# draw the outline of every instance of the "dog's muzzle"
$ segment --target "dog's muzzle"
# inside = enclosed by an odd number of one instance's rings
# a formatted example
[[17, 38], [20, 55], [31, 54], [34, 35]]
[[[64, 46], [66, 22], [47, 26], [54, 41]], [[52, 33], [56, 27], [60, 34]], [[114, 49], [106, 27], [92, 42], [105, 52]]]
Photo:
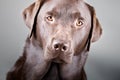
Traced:
[[47, 47], [47, 52], [46, 50], [45, 56], [47, 60], [52, 60], [53, 62], [62, 63], [60, 62], [65, 63], [63, 62], [68, 63], [71, 61], [73, 54], [71, 47], [71, 41], [67, 40], [57, 39], [53, 38], [50, 45]]

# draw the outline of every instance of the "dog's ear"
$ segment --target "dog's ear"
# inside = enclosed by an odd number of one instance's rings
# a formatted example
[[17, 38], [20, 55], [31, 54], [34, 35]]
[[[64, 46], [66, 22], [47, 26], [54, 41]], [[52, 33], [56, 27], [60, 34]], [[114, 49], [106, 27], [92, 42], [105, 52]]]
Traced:
[[28, 28], [32, 30], [32, 29], [34, 22], [35, 17], [39, 8], [43, 3], [45, 0], [38, 0], [32, 4], [23, 11], [23, 18], [25, 22], [28, 27]]
[[38, 1], [36, 2], [35, 2], [28, 7], [23, 11], [23, 18], [25, 22], [25, 24], [29, 27], [27, 28], [32, 29], [33, 24], [35, 15], [38, 9], [40, 2]]
[[38, 0], [32, 4], [27, 8], [23, 11], [23, 18], [26, 24], [31, 31], [30, 36], [31, 37], [33, 33], [35, 38], [36, 38], [36, 29], [37, 17], [41, 7], [44, 3], [46, 0]]
[[94, 14], [93, 19], [93, 25], [94, 27], [93, 28], [92, 37], [91, 41], [94, 42], [98, 40], [101, 36], [102, 34], [102, 29], [100, 24], [98, 20]]
[[92, 19], [91, 23], [92, 25], [90, 26], [93, 26], [92, 34], [91, 41], [93, 42], [97, 41], [100, 37], [102, 33], [102, 29], [100, 24], [96, 16], [96, 13], [94, 8], [88, 4], [87, 5], [90, 11], [91, 15], [91, 21]]

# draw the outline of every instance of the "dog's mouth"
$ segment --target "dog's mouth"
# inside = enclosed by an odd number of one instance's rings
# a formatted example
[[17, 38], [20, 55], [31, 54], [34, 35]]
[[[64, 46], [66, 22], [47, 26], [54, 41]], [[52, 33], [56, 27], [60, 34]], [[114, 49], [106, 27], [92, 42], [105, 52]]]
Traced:
[[62, 55], [62, 54], [58, 56], [57, 57], [52, 59], [53, 62], [60, 63], [71, 63], [72, 61], [72, 57], [73, 57], [72, 53], [69, 55]]
[[51, 60], [53, 61], [51, 62], [60, 63], [67, 63], [65, 61], [59, 58], [55, 58]]
[[73, 54], [72, 50], [70, 50], [66, 52], [59, 51], [51, 50], [52, 49], [48, 47], [44, 53], [45, 60], [49, 61], [49, 60], [53, 62], [60, 63], [71, 63], [72, 61]]

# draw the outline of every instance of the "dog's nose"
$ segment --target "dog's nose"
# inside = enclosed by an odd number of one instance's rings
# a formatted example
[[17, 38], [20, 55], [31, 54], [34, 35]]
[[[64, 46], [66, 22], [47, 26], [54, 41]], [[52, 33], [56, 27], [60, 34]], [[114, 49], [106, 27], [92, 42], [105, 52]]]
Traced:
[[61, 51], [64, 52], [68, 51], [69, 47], [69, 42], [66, 42], [58, 40], [54, 40], [52, 46], [53, 46], [53, 50], [57, 51]]

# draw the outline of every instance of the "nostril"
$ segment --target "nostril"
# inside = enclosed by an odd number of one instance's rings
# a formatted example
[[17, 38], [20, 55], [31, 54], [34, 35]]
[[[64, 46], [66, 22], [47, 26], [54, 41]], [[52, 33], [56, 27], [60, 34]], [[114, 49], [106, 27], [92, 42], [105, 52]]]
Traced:
[[66, 51], [67, 50], [67, 46], [63, 46], [62, 49], [62, 51]]
[[63, 40], [53, 40], [51, 46], [51, 47], [53, 51], [58, 52], [58, 51], [61, 52], [67, 52], [69, 50], [69, 46], [70, 46], [69, 42], [67, 42]]
[[55, 50], [59, 50], [59, 44], [55, 44], [54, 47]]

